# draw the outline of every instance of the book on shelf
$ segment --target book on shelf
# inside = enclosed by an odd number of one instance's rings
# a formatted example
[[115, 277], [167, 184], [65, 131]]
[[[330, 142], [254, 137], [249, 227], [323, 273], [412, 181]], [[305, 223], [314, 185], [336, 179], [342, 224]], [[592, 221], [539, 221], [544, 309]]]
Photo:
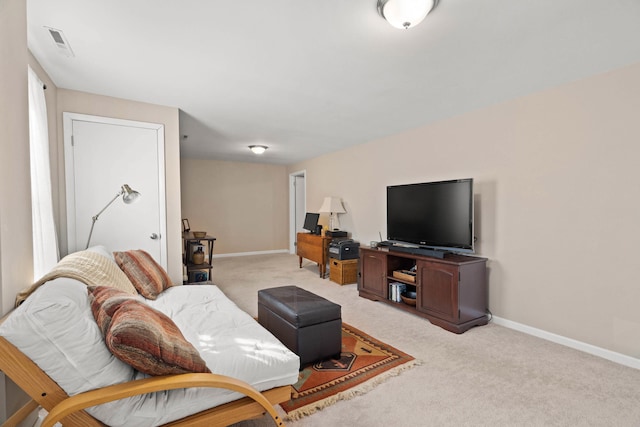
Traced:
[[393, 282], [389, 284], [389, 299], [395, 302], [401, 302], [401, 294], [406, 291], [406, 284], [401, 283], [397, 282]]

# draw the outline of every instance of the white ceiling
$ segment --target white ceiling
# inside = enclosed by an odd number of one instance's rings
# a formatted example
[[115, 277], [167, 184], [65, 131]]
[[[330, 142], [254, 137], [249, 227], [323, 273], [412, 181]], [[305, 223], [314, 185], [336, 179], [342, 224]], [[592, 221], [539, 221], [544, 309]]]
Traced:
[[[277, 164], [288, 164], [403, 131], [492, 104], [640, 61], [640, 0], [442, 0], [421, 25], [409, 30], [394, 29], [377, 14], [376, 0], [177, 0], [28, 0], [28, 46], [58, 87], [175, 107], [181, 111], [182, 156], [237, 161], [258, 161]], [[76, 56], [71, 59], [59, 53], [44, 26], [62, 29]], [[266, 144], [270, 149], [259, 158], [247, 149], [249, 144]]]

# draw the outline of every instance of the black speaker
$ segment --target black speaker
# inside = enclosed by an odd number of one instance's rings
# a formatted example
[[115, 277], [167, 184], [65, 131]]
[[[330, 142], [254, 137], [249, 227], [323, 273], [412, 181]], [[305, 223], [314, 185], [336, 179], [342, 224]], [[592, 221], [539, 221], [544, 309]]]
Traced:
[[315, 232], [314, 234], [319, 235], [323, 234], [322, 233], [322, 227], [323, 229], [322, 225], [316, 225]]

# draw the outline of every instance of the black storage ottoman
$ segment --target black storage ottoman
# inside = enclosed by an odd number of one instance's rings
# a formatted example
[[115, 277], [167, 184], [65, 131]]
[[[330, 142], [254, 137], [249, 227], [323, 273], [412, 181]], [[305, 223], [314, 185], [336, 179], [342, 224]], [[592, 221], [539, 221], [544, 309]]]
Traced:
[[341, 314], [341, 306], [325, 299], [304, 289], [294, 286], [282, 286], [258, 291], [258, 321], [292, 351], [300, 357], [300, 369], [310, 363], [333, 357], [339, 357], [342, 349]]

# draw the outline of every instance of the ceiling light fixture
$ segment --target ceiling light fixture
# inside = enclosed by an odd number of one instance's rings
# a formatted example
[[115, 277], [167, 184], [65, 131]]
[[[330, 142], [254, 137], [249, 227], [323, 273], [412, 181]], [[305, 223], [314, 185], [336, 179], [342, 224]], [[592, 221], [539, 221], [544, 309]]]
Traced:
[[268, 147], [264, 145], [250, 145], [249, 148], [253, 153], [258, 154], [263, 154], [266, 150]]
[[438, 0], [378, 0], [377, 7], [379, 14], [394, 27], [401, 29], [406, 29], [414, 27], [424, 20], [427, 15], [435, 8]]

